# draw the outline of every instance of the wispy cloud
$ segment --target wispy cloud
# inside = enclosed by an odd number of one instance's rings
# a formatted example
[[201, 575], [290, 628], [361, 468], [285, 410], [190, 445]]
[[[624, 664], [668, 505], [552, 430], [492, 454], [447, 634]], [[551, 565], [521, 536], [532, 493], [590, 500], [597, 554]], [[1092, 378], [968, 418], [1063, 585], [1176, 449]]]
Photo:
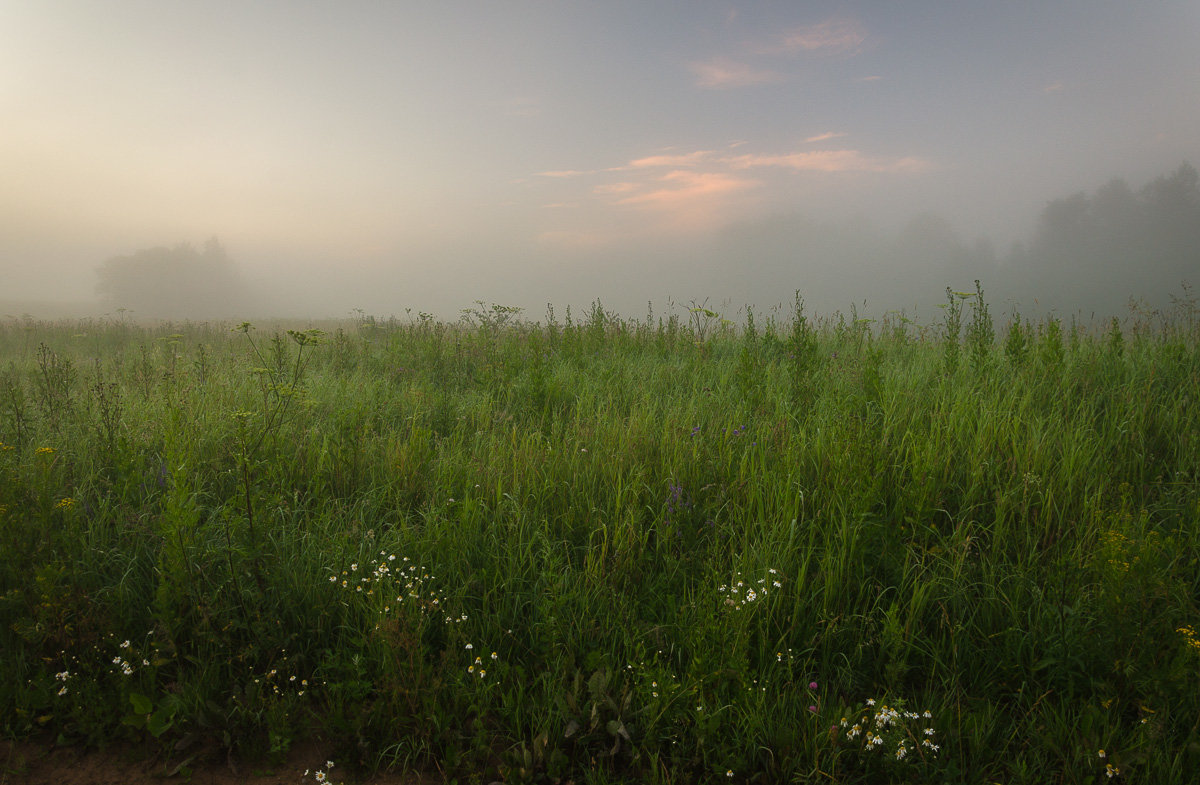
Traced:
[[1056, 81], [1047, 85], [1042, 88], [1042, 92], [1048, 94], [1057, 92], [1061, 92], [1064, 88], [1064, 84], [1060, 81]]
[[843, 18], [833, 18], [817, 24], [794, 28], [783, 35], [783, 47], [788, 51], [802, 51], [827, 54], [851, 54], [859, 52], [868, 38], [859, 21]]
[[813, 143], [846, 136], [846, 132], [827, 132], [809, 137], [804, 140], [807, 143]]
[[780, 81], [783, 76], [771, 70], [755, 68], [745, 63], [732, 60], [725, 57], [718, 57], [704, 62], [692, 62], [688, 66], [696, 77], [696, 84], [701, 87], [711, 89], [724, 89], [749, 86]]
[[[680, 150], [672, 148], [619, 165], [588, 171], [565, 169], [541, 174], [552, 177], [579, 177], [589, 182], [590, 198], [600, 207], [625, 208], [626, 220], [647, 221], [647, 230], [671, 232], [694, 231], [718, 225], [759, 205], [773, 202], [772, 189], [800, 173], [816, 173], [833, 176], [849, 173], [888, 175], [920, 174], [933, 166], [928, 160], [913, 156], [893, 157], [873, 155], [857, 149], [796, 150], [779, 153], [745, 151], [749, 143], [738, 142], [721, 149]], [[844, 131], [830, 131], [808, 137], [805, 142], [812, 143], [848, 136]], [[570, 189], [576, 199], [584, 196], [578, 189]], [[647, 218], [636, 218], [642, 212]]]
[[848, 149], [790, 153], [779, 155], [744, 155], [725, 159], [733, 169], [743, 169], [759, 167], [778, 167], [798, 171], [841, 172], [913, 173], [923, 171], [929, 167], [928, 162], [916, 157], [888, 158], [870, 157], [857, 150]]
[[673, 155], [669, 154], [650, 156], [631, 161], [629, 167], [637, 168], [654, 167], [680, 167], [693, 166], [712, 156], [714, 152], [701, 150], [683, 154]]
[[[753, 59], [786, 57], [802, 53], [817, 55], [855, 55], [862, 51], [869, 39], [865, 29], [856, 19], [835, 17], [816, 24], [796, 27], [757, 43], [744, 45], [742, 55]], [[753, 64], [744, 59], [737, 59], [726, 56], [717, 56], [707, 60], [690, 62], [688, 66], [695, 77], [697, 86], [709, 89], [729, 89], [778, 82], [786, 79], [785, 74], [771, 68]]]
[[676, 170], [663, 175], [658, 181], [660, 186], [651, 191], [623, 198], [617, 203], [622, 204], [672, 207], [680, 204], [746, 190], [761, 185], [758, 181], [721, 172], [697, 172], [685, 170]]

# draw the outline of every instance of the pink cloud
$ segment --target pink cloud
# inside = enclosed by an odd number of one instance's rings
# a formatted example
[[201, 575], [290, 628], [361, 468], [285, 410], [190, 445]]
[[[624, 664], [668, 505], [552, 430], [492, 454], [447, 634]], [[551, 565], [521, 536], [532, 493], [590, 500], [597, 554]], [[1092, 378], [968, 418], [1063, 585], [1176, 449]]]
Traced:
[[653, 167], [672, 167], [693, 166], [712, 155], [712, 151], [696, 151], [689, 153], [674, 155], [661, 155], [645, 157], [631, 161], [629, 166], [634, 168]]
[[693, 62], [688, 66], [697, 79], [696, 84], [701, 87], [713, 89], [722, 89], [755, 85], [779, 81], [782, 77], [773, 71], [754, 68], [746, 64], [723, 57], [718, 57], [706, 62]]
[[666, 186], [649, 192], [628, 197], [617, 202], [621, 204], [673, 207], [690, 202], [750, 189], [760, 185], [758, 181], [718, 172], [700, 172], [677, 170], [662, 176], [659, 181]]
[[860, 51], [867, 38], [866, 33], [856, 20], [835, 18], [817, 24], [795, 28], [784, 34], [783, 41], [784, 48], [789, 51], [803, 51], [832, 54], [853, 53]]
[[[856, 149], [819, 149], [779, 153], [739, 153], [746, 143], [737, 142], [721, 150], [668, 151], [632, 160], [625, 165], [592, 170], [565, 170], [541, 173], [548, 177], [570, 177], [622, 172], [608, 182], [589, 181], [587, 189], [592, 200], [609, 208], [628, 208], [624, 218], [645, 231], [674, 233], [699, 231], [732, 221], [736, 216], [748, 214], [758, 205], [773, 203], [770, 187], [786, 180], [791, 173], [910, 174], [928, 171], [933, 164], [915, 156], [897, 157], [870, 155]], [[543, 236], [545, 242], [583, 247], [590, 241], [586, 234], [552, 233]], [[808, 137], [809, 144], [849, 135], [845, 132], [831, 131]], [[768, 176], [753, 177], [747, 169], [776, 170]]]

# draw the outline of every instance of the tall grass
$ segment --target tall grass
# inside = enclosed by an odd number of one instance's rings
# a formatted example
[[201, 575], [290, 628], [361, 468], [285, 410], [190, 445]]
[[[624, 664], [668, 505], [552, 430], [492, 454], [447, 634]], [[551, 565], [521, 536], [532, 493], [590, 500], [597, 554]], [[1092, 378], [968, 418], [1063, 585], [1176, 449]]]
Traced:
[[704, 308], [663, 318], [621, 319], [596, 304], [584, 320], [528, 322], [512, 309], [480, 304], [460, 324], [372, 319], [305, 327], [10, 321], [0, 326], [0, 707], [6, 735], [53, 733], [65, 744], [154, 739], [179, 763], [215, 742], [245, 756], [280, 756], [308, 738], [322, 738], [340, 766], [417, 768], [496, 780], [1085, 782], [1111, 777], [1187, 783], [1200, 761], [1200, 645], [1194, 632], [1200, 599], [1200, 329], [1193, 309], [1114, 322], [1095, 329], [1013, 317], [998, 340], [982, 292], [949, 295], [944, 323], [808, 317], [798, 297], [791, 315], [731, 325]]

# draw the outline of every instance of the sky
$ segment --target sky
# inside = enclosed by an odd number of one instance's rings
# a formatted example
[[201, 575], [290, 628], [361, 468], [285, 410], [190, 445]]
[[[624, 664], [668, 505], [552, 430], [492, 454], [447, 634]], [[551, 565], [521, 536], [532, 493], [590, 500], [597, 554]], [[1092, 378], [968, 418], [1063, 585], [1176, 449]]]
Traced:
[[[1001, 249], [1028, 236], [1047, 201], [1122, 178], [1135, 187], [1200, 156], [1200, 3], [1193, 2], [654, 2], [232, 2], [0, 0], [0, 301], [92, 299], [100, 262], [138, 249], [218, 238], [251, 281], [298, 314], [456, 312], [477, 300], [519, 306], [540, 318], [547, 302], [581, 308], [595, 300], [635, 315], [653, 302], [790, 302], [792, 290], [824, 287], [832, 301], [882, 289], [878, 270], [832, 250], [759, 277], [754, 254], [785, 258], [799, 226], [839, 227], [841, 233], [898, 231], [919, 216], [934, 214], [967, 242], [985, 241]], [[930, 280], [934, 293], [951, 282]]]

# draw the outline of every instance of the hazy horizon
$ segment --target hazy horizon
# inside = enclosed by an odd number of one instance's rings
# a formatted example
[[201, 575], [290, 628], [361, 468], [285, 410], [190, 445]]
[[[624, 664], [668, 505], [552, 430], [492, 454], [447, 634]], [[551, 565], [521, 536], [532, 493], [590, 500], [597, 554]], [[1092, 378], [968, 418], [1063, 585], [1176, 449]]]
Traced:
[[445, 4], [50, 2], [5, 4], [0, 37], [0, 277], [0, 303], [95, 301], [101, 264], [145, 249], [220, 239], [262, 310], [317, 317], [426, 311], [451, 319], [477, 299], [522, 307], [529, 318], [595, 301], [633, 317], [670, 300], [768, 308], [801, 291], [817, 310], [828, 311], [866, 300], [875, 312], [937, 301], [945, 285], [966, 289], [983, 269], [984, 285], [1030, 309], [1031, 291], [1066, 291], [1075, 276], [1089, 285], [1050, 308], [1110, 307], [1128, 296], [1166, 297], [1200, 262], [1187, 230], [1182, 250], [1139, 278], [1140, 259], [1107, 259], [1102, 277], [1078, 249], [1062, 254], [1045, 281], [1034, 281], [1054, 243], [1045, 239], [1052, 204], [1084, 193], [1093, 226], [1105, 227], [1106, 182], [1122, 180], [1146, 210], [1162, 210], [1151, 185], [1200, 160], [1200, 6], [1192, 2], [992, 4], [846, 2], [833, 4], [669, 3], [449, 3]]

